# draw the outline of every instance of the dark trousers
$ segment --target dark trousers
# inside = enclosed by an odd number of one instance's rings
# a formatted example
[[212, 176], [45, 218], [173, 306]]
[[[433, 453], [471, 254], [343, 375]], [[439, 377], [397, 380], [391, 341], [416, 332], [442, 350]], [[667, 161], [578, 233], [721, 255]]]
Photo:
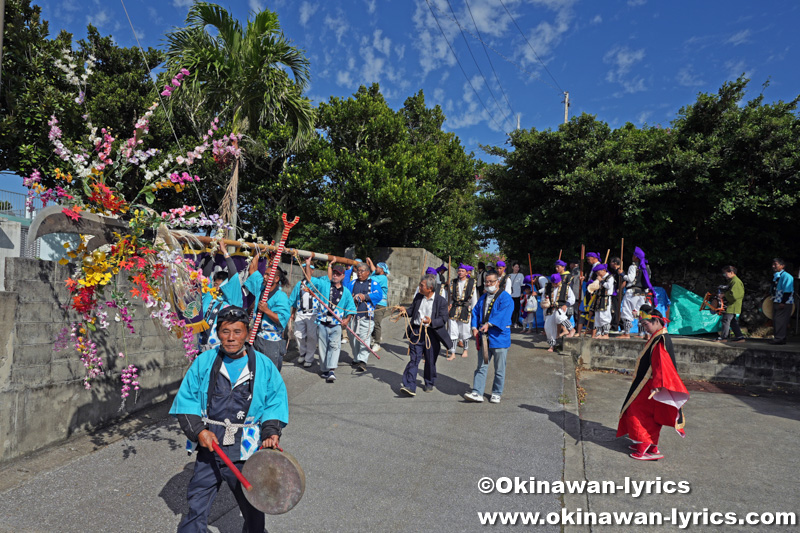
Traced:
[[512, 297], [514, 302], [514, 309], [512, 315], [512, 327], [517, 327], [521, 324], [519, 323], [521, 304], [521, 297]]
[[380, 306], [376, 305], [374, 313], [374, 328], [372, 334], [372, 344], [380, 344], [381, 340], [381, 324], [386, 312], [386, 306]]
[[727, 339], [729, 335], [730, 329], [732, 329], [736, 339], [740, 339], [744, 337], [742, 332], [736, 315], [731, 313], [726, 313], [722, 315], [722, 328], [719, 336], [723, 339]]
[[410, 328], [409, 342], [410, 340], [410, 360], [405, 369], [403, 375], [403, 385], [412, 391], [416, 391], [416, 380], [420, 361], [424, 358], [425, 364], [423, 374], [424, 382], [427, 387], [433, 386], [437, 377], [436, 370], [436, 364], [440, 351], [440, 343], [438, 337], [429, 330], [428, 341], [422, 331], [426, 328], [412, 325]]
[[620, 325], [620, 295], [619, 294], [615, 295], [612, 295], [611, 299], [612, 311], [611, 331], [619, 331]]
[[[265, 525], [265, 515], [250, 504], [244, 495], [241, 485], [233, 473], [214, 453], [202, 448], [198, 448], [198, 454], [194, 469], [194, 473], [187, 489], [187, 496], [189, 507], [189, 512], [178, 527], [178, 533], [203, 533], [207, 531], [208, 513], [224, 479], [232, 490], [241, 512], [244, 518], [243, 533], [263, 533]], [[244, 461], [237, 461], [236, 465], [240, 470], [244, 464]]]
[[783, 308], [777, 303], [773, 305], [774, 313], [773, 319], [774, 329], [774, 340], [776, 341], [785, 343], [787, 339], [788, 326], [789, 324], [792, 312], [793, 306], [792, 304], [786, 304]]

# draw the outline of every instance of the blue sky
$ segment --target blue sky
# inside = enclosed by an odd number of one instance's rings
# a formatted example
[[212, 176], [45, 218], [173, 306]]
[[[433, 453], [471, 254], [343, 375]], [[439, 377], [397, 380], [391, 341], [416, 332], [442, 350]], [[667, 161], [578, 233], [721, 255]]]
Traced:
[[[447, 117], [445, 128], [455, 132], [467, 149], [486, 159], [478, 144], [502, 144], [518, 119], [522, 128], [557, 128], [564, 118], [563, 91], [570, 91], [570, 115], [587, 112], [617, 128], [629, 121], [637, 125], [667, 125], [681, 107], [694, 101], [698, 92], [714, 92], [723, 83], [743, 73], [752, 78], [750, 96], [756, 96], [767, 79], [766, 101], [790, 100], [800, 93], [800, 50], [795, 32], [800, 25], [800, 3], [793, 0], [761, 2], [729, 0], [710, 1], [602, 0], [404, 0], [241, 0], [219, 2], [242, 21], [251, 10], [267, 7], [277, 12], [286, 35], [305, 51], [311, 62], [311, 86], [307, 94], [317, 102], [354, 93], [360, 84], [379, 82], [390, 105], [397, 109], [408, 96], [422, 89], [429, 105], [440, 104]], [[89, 21], [125, 47], [136, 42], [119, 0], [37, 0], [53, 34], [63, 27], [81, 39]], [[135, 29], [144, 46], [160, 46], [166, 31], [182, 24], [192, 0], [125, 0]], [[10, 178], [0, 176], [0, 188], [8, 189]]]

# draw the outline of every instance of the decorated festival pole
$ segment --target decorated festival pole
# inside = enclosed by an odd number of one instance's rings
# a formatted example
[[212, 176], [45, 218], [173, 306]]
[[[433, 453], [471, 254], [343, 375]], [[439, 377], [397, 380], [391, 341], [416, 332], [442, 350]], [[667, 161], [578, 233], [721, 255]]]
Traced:
[[322, 305], [325, 310], [329, 312], [332, 316], [338, 320], [342, 326], [346, 328], [349, 333], [358, 341], [371, 353], [378, 359], [380, 358], [375, 351], [373, 351], [369, 344], [363, 340], [347, 325], [346, 325], [322, 299], [310, 285], [311, 281], [310, 277], [305, 268], [301, 268], [303, 274], [306, 279], [305, 283], [309, 293], [315, 299]]
[[[284, 224], [284, 228], [275, 254], [265, 286], [265, 290], [258, 305], [268, 303], [269, 296], [274, 284], [274, 280], [275, 276], [285, 244], [290, 229], [299, 222], [299, 217], [295, 217], [291, 223], [288, 222], [286, 213], [282, 213], [282, 220]], [[254, 324], [248, 342], [253, 345], [263, 314], [261, 310], [258, 310], [256, 315]]]
[[[205, 245], [210, 245], [217, 242], [225, 246], [233, 246], [238, 248], [247, 247], [253, 247], [262, 252], [276, 252], [279, 246], [254, 243], [249, 243], [224, 239], [218, 240], [211, 237], [194, 235], [190, 237], [177, 237], [178, 240], [184, 242], [195, 240]], [[310, 251], [290, 248], [283, 248], [282, 253], [294, 255], [304, 258], [310, 257], [316, 260], [333, 263], [341, 263], [350, 266], [357, 265], [356, 261], [342, 257], [329, 254], [322, 254]]]

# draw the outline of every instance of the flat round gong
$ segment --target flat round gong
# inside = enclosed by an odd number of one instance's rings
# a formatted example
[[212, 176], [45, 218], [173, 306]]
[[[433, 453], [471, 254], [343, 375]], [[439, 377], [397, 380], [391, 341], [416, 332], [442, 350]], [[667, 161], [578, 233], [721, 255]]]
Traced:
[[262, 449], [251, 456], [245, 463], [242, 469], [242, 473], [252, 486], [251, 490], [243, 490], [244, 494], [251, 505], [263, 512], [272, 515], [285, 513], [292, 509], [302, 498], [305, 487], [305, 474], [295, 457], [288, 453], [272, 449]]

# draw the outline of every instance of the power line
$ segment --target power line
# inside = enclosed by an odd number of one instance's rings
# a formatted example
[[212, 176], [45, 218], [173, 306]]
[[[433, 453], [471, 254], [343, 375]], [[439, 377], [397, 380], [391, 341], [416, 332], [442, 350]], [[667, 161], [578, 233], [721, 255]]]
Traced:
[[460, 62], [454, 50], [440, 24], [433, 9], [430, 4], [429, 0], [425, 0], [443, 37], [461, 70], [465, 78], [484, 109], [489, 115], [497, 127], [502, 131], [502, 127], [497, 121], [489, 110], [472, 84], [466, 72]]
[[[523, 66], [511, 59], [495, 48], [491, 44], [487, 43], [480, 37], [468, 29], [464, 30], [474, 38], [482, 43], [485, 47], [489, 49], [523, 73], [531, 77], [532, 79], [540, 81], [562, 94], [563, 92], [546, 80], [542, 79], [539, 74], [527, 70]], [[451, 16], [441, 11], [438, 7], [434, 6], [434, 9], [444, 16], [456, 22]]]
[[472, 13], [468, 0], [464, 0], [466, 5], [470, 16], [472, 20], [486, 56], [499, 87], [511, 111], [512, 116], [516, 116], [510, 101], [503, 88], [495, 69], [489, 56], [487, 48], [482, 39], [478, 28]]
[[503, 0], [499, 0], [501, 4], [524, 39], [533, 52], [536, 58], [562, 93], [566, 92], [560, 87], [557, 81], [541, 59], [515, 20], [511, 13], [506, 6]]
[[[447, 0], [448, 5], [462, 36], [475, 65], [494, 101], [497, 106], [497, 108], [503, 115], [504, 122], [508, 122], [508, 118], [502, 108], [481, 69], [472, 51], [462, 27], [458, 21], [450, 0]], [[512, 121], [511, 129], [513, 130], [514, 126]]]

